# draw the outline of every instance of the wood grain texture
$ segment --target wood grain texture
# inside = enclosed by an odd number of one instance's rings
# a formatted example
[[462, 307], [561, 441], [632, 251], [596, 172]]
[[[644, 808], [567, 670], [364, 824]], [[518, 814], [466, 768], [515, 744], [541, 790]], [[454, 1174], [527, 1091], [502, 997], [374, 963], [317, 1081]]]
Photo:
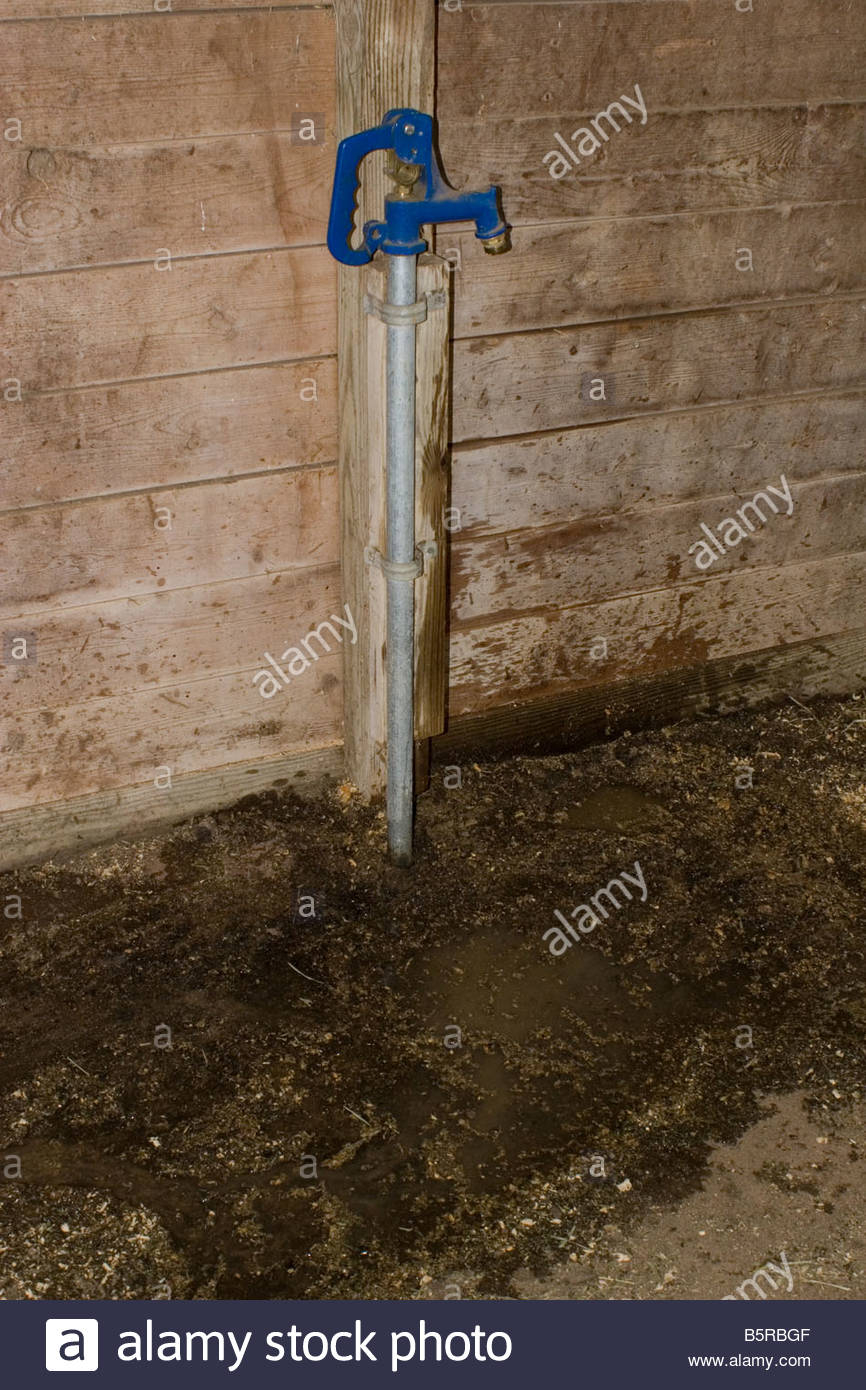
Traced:
[[334, 103], [334, 23], [331, 9], [259, 9], [236, 13], [163, 13], [75, 23], [11, 21], [3, 25], [0, 52], [0, 111], [21, 121], [22, 143], [29, 148], [84, 147], [237, 134], [249, 131], [291, 130], [293, 115], [332, 112]]
[[0, 406], [3, 430], [0, 448], [0, 508], [66, 501], [141, 489], [162, 489], [221, 476], [230, 477], [270, 469], [332, 462], [336, 457], [336, 361], [330, 358], [241, 370], [203, 374], [44, 394], [25, 394], [21, 401]]
[[415, 739], [428, 739], [444, 730], [447, 682], [446, 606], [449, 559], [444, 515], [448, 499], [448, 429], [450, 414], [450, 357], [449, 342], [451, 274], [447, 261], [428, 253], [418, 259], [418, 296], [435, 295], [443, 299], [442, 307], [428, 311], [427, 319], [416, 329], [415, 533], [417, 542], [433, 542], [437, 553], [425, 556], [423, 572], [415, 584]]
[[511, 255], [487, 257], [470, 231], [450, 237], [460, 250], [461, 268], [455, 275], [455, 336], [492, 334], [744, 303], [856, 291], [866, 287], [866, 201], [812, 207], [615, 220], [604, 223], [582, 221], [513, 230]]
[[153, 259], [155, 248], [166, 247], [177, 257], [324, 242], [334, 158], [332, 130], [323, 120], [322, 143], [302, 145], [285, 132], [164, 143], [50, 151], [12, 143], [4, 153], [3, 207], [0, 211], [0, 275]]
[[136, 692], [88, 700], [84, 705], [66, 705], [34, 717], [15, 713], [4, 725], [0, 762], [0, 810], [57, 801], [153, 781], [162, 766], [179, 775], [281, 755], [291, 750], [319, 747], [339, 739], [341, 708], [338, 651], [319, 658], [307, 684], [270, 701], [263, 701], [252, 687], [249, 670], [204, 675], [158, 689], [142, 686]]
[[[0, 313], [4, 317], [8, 374], [20, 378], [26, 391], [77, 386], [332, 354], [336, 349], [335, 266], [324, 246], [301, 249], [174, 261], [159, 270], [158, 263], [102, 268], [86, 272], [67, 272], [0, 282]], [[86, 296], [87, 314], [81, 311]]]
[[[803, 304], [716, 311], [460, 341], [454, 344], [454, 440], [482, 439], [552, 429], [710, 403], [861, 385], [864, 381], [863, 339], [866, 328], [866, 303], [842, 298]], [[590, 398], [595, 380], [604, 379], [605, 400]]]
[[[359, 642], [344, 649], [346, 775], [369, 798], [381, 783], [381, 761], [371, 729], [381, 729], [381, 644], [377, 635], [382, 631], [381, 594], [372, 588], [363, 554], [378, 488], [368, 447], [370, 429], [367, 360], [369, 340], [363, 305], [364, 282], [356, 267], [339, 267], [339, 407], [343, 593], [359, 628]], [[337, 43], [337, 138], [380, 124], [385, 111], [402, 105], [433, 111], [435, 49], [435, 0], [335, 0]], [[361, 177], [356, 226], [382, 214], [385, 192], [384, 159], [378, 155], [367, 158]]]
[[[3, 376], [20, 381], [24, 399], [3, 404], [3, 504], [3, 558], [4, 630], [36, 633], [34, 665], [3, 664], [3, 805], [100, 798], [104, 810], [121, 789], [152, 780], [162, 764], [181, 777], [337, 742], [340, 723], [340, 652], [326, 652], [282, 700], [264, 701], [252, 680], [269, 644], [281, 652], [337, 610], [335, 271], [322, 243], [332, 160], [327, 145], [297, 145], [290, 129], [297, 115], [315, 115], [333, 150], [333, 17], [310, 9], [267, 13], [179, 15], [2, 25], [4, 66], [13, 71], [3, 105], [22, 121], [22, 141], [9, 143], [2, 231], [3, 268], [26, 272], [0, 285], [6, 332]], [[152, 263], [79, 268], [140, 258]]]
[[[511, 702], [538, 700], [580, 688], [736, 656], [815, 637], [839, 635], [862, 627], [866, 589], [866, 555], [832, 557], [807, 564], [763, 571], [744, 570], [676, 588], [612, 599], [603, 603], [520, 616], [481, 626], [453, 627], [450, 641], [451, 675], [449, 718]], [[592, 651], [604, 652], [597, 639], [606, 639], [606, 657], [595, 659]]]
[[[4, 627], [36, 632], [40, 661], [15, 673], [14, 702], [21, 713], [134, 689], [155, 681], [162, 685], [204, 672], [255, 666], [270, 641], [283, 649], [330, 613], [336, 601], [339, 574], [335, 565], [295, 571], [288, 569], [236, 581], [144, 593], [132, 598], [36, 612], [4, 623]], [[453, 548], [453, 616], [457, 625], [498, 622], [524, 609], [599, 603], [631, 588], [665, 587], [697, 575], [687, 550], [703, 519], [712, 523], [735, 510], [742, 499], [703, 498], [689, 505], [640, 511], [604, 518], [592, 528], [586, 523], [482, 539], [459, 535]], [[863, 542], [864, 478], [858, 473], [849, 479], [794, 485], [794, 515], [775, 517], [747, 543], [717, 562], [713, 575], [740, 566], [744, 557], [761, 566], [795, 563], [799, 555], [830, 555]], [[239, 538], [246, 538], [245, 515], [258, 529], [251, 539], [259, 539], [269, 500], [252, 496], [233, 510]], [[681, 573], [671, 573], [672, 556]], [[279, 498], [269, 508], [279, 513]]]
[[[259, 9], [263, 8], [262, 0], [3, 0], [2, 20], [21, 18], [44, 18], [49, 19], [106, 16], [166, 14], [170, 11], [209, 11]], [[310, 0], [309, 4], [301, 0], [297, 4], [289, 0], [276, 0], [275, 4], [263, 7], [276, 10], [329, 9], [333, 0]]]
[[296, 470], [206, 483], [195, 487], [92, 499], [81, 503], [20, 510], [0, 515], [0, 611], [4, 621], [54, 608], [94, 604], [121, 597], [136, 597], [155, 592], [336, 562], [339, 555], [336, 470], [332, 468]]
[[457, 508], [455, 540], [473, 539], [521, 528], [557, 528], [574, 520], [704, 499], [732, 493], [752, 494], [783, 471], [792, 483], [856, 472], [863, 468], [862, 442], [866, 398], [862, 393], [712, 407], [475, 445], [457, 445], [452, 454], [452, 506]]
[[[866, 38], [860, 6], [850, 0], [762, 0], [751, 13], [738, 14], [730, 0], [670, 0], [656, 4], [543, 4], [483, 5], [439, 14], [438, 104], [442, 124], [461, 118], [510, 119], [566, 111], [595, 115], [623, 92], [634, 94], [634, 84], [639, 83], [650, 113], [671, 110], [861, 100], [866, 96]], [[639, 140], [642, 132], [633, 126], [623, 138]]]
[[767, 704], [851, 694], [866, 684], [866, 628], [836, 636], [816, 638], [750, 653], [663, 671], [652, 676], [587, 687], [527, 705], [507, 705], [453, 719], [446, 734], [434, 741], [437, 769], [464, 757], [472, 760], [518, 752], [527, 756], [564, 751], [628, 731], [667, 726], [698, 715], [731, 713]]
[[[176, 256], [323, 241], [335, 147], [329, 124], [323, 145], [298, 146], [286, 132], [147, 145], [53, 151], [12, 144], [5, 152], [4, 206], [0, 218], [0, 274], [148, 258], [156, 246], [169, 245]], [[534, 135], [539, 122], [457, 123], [442, 139], [446, 167], [457, 181], [478, 188], [497, 180], [507, 192], [507, 213], [514, 222], [714, 209], [727, 204], [808, 203], [845, 200], [864, 187], [866, 159], [862, 138], [863, 108], [849, 106], [663, 116], [641, 134], [652, 150], [635, 162], [635, 142], [610, 142], [600, 169], [558, 182], [551, 180], [532, 141], [546, 142], [547, 128]], [[441, 235], [449, 245], [454, 237], [446, 228]]]
[[[276, 659], [334, 613], [341, 613], [338, 564], [324, 565], [141, 595], [34, 614], [20, 625], [35, 633], [37, 659], [33, 664], [2, 667], [3, 681], [17, 716], [47, 723], [46, 712], [146, 689], [164, 691], [178, 682], [193, 682], [227, 674], [246, 673], [248, 686], [243, 707], [248, 711], [280, 708], [286, 699], [305, 698], [308, 687], [316, 688], [315, 668], [301, 674], [284, 695], [261, 696], [252, 681], [268, 650]], [[324, 646], [314, 641], [314, 649], [321, 652]]]
[[558, 131], [566, 138], [585, 121], [571, 108], [557, 115], [547, 111], [514, 118], [443, 119], [440, 124], [440, 142], [446, 170], [455, 186], [474, 188], [496, 183], [503, 186], [507, 218], [514, 224], [548, 222], [578, 218], [640, 216], [843, 200], [860, 195], [866, 181], [866, 151], [862, 137], [864, 110], [860, 105], [804, 105], [711, 111], [655, 112], [644, 127], [625, 129], [607, 143], [594, 161], [587, 161], [561, 180], [552, 178], [542, 157], [551, 147], [551, 132]]
[[[571, 608], [574, 604], [598, 604], [616, 596], [654, 589], [672, 590], [701, 576], [689, 547], [705, 538], [700, 524], [714, 528], [756, 494], [715, 496], [664, 507], [653, 507], [589, 518], [580, 517], [558, 527], [513, 531], [485, 539], [457, 538], [453, 548], [451, 607], [454, 623], [480, 623], [528, 611]], [[712, 576], [752, 568], [754, 584], [759, 589], [763, 570], [830, 556], [866, 551], [866, 472], [839, 479], [814, 479], [790, 486], [791, 503], [777, 499], [778, 513], [765, 500], [762, 526], [751, 509], [745, 513], [755, 527], [753, 534], [714, 559]], [[780, 476], [782, 461], [765, 481], [785, 492]]]

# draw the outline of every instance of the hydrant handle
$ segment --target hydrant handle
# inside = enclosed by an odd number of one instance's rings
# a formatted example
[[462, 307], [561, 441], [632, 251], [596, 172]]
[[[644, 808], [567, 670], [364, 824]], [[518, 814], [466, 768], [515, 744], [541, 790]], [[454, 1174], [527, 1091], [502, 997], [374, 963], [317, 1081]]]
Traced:
[[[338, 148], [327, 237], [328, 248], [337, 261], [354, 266], [365, 264], [380, 249], [391, 255], [418, 255], [428, 247], [420, 232], [426, 224], [470, 220], [476, 222], [476, 234], [490, 253], [508, 249], [507, 226], [499, 212], [498, 191], [494, 186], [485, 192], [460, 193], [449, 187], [433, 150], [433, 117], [408, 107], [388, 111], [381, 125], [342, 139]], [[385, 196], [385, 221], [369, 221], [364, 224], [362, 245], [354, 249], [349, 243], [353, 232], [356, 200], [359, 185], [358, 168], [365, 155], [377, 149], [391, 150], [401, 164], [418, 169], [410, 194]]]
[[328, 248], [334, 258], [348, 265], [362, 265], [372, 258], [373, 250], [368, 246], [366, 236], [362, 245], [355, 250], [349, 243], [353, 231], [357, 194], [360, 187], [358, 172], [361, 161], [369, 153], [378, 149], [389, 149], [393, 147], [393, 134], [386, 122], [381, 126], [344, 138], [338, 146], [327, 235]]

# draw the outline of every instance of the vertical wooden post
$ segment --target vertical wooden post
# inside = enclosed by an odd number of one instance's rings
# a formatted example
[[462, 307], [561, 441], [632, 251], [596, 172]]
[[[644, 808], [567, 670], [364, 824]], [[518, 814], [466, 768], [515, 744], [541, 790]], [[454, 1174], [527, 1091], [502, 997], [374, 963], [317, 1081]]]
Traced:
[[425, 558], [423, 574], [416, 584], [415, 739], [423, 741], [444, 730], [447, 681], [446, 608], [447, 538], [444, 522], [448, 496], [448, 475], [447, 468], [450, 380], [449, 333], [451, 272], [447, 261], [429, 252], [418, 259], [418, 294], [441, 307], [430, 307], [427, 318], [417, 329], [416, 437], [416, 536], [419, 542], [435, 541], [436, 554]]
[[[364, 295], [385, 298], [383, 257], [366, 268], [339, 267], [339, 447], [343, 601], [348, 604], [359, 632], [356, 644], [344, 644], [344, 728], [346, 776], [368, 800], [384, 787], [386, 738], [385, 691], [385, 586], [381, 573], [367, 564], [363, 553], [370, 543], [384, 552], [384, 324], [364, 311]], [[427, 738], [444, 727], [445, 677], [445, 506], [448, 396], [448, 266], [431, 254], [419, 260], [419, 296], [435, 289], [446, 291], [446, 306], [432, 312], [418, 330], [416, 444], [416, 534], [419, 541], [436, 540], [438, 554], [425, 562], [425, 576], [416, 584], [416, 738]], [[335, 0], [337, 39], [337, 111], [338, 139], [379, 124], [388, 109], [403, 105], [433, 112], [435, 57], [435, 0]], [[384, 154], [374, 154], [364, 162], [355, 226], [382, 216], [387, 183]]]

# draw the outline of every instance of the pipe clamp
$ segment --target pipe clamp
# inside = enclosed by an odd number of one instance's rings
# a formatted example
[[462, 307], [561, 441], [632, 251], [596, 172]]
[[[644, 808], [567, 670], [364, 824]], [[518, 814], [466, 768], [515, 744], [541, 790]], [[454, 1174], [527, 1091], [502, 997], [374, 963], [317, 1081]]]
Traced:
[[427, 291], [424, 297], [409, 305], [395, 305], [381, 300], [369, 294], [365, 294], [363, 303], [365, 313], [375, 316], [390, 326], [412, 326], [425, 321], [429, 312], [446, 307], [447, 299], [445, 291]]
[[364, 555], [366, 563], [378, 567], [388, 580], [392, 579], [413, 582], [424, 573], [424, 557], [432, 559], [438, 554], [438, 546], [436, 540], [428, 540], [415, 546], [415, 558], [408, 562], [391, 561], [384, 557], [377, 547], [369, 545], [365, 548]]

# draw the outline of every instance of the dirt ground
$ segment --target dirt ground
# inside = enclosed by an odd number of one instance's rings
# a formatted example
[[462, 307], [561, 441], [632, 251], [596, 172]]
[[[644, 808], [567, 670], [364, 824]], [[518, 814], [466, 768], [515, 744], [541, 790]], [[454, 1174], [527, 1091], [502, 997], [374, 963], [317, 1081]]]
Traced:
[[[863, 1298], [866, 1286], [864, 1039], [866, 1035], [866, 700], [822, 701], [806, 709], [791, 699], [773, 712], [694, 721], [560, 755], [440, 766], [418, 807], [416, 866], [404, 872], [386, 864], [382, 813], [338, 798], [267, 794], [155, 836], [0, 878], [0, 1288], [5, 1299], [78, 1297], [723, 1298], [780, 1255], [792, 1273], [769, 1297]], [[543, 934], [626, 870], [646, 886], [608, 904], [605, 916], [557, 957]]]

